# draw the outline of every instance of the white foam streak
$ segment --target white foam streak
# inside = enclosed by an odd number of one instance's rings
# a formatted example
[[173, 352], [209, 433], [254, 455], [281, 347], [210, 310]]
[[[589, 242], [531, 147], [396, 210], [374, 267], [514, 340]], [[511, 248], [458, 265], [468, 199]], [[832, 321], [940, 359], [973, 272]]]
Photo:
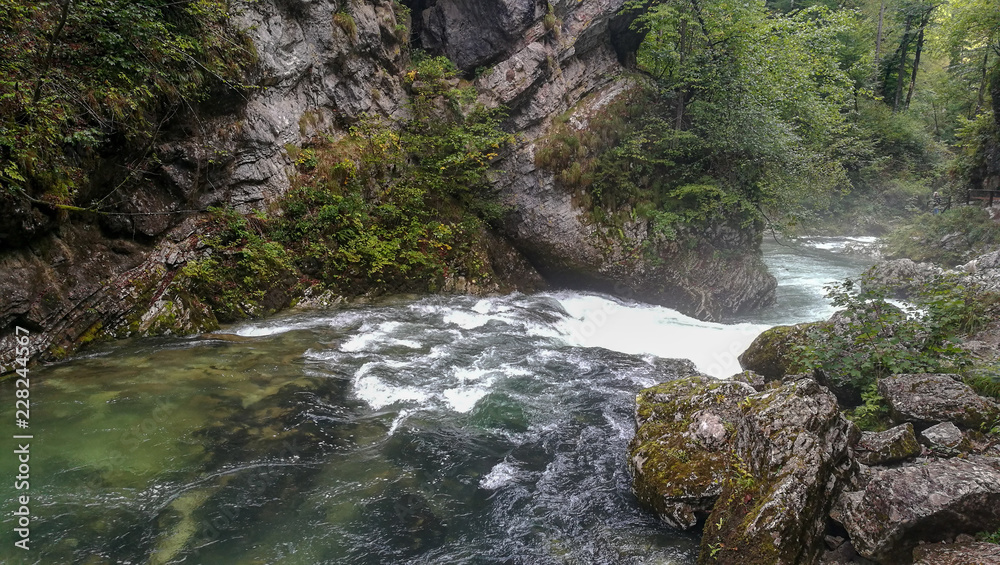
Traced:
[[769, 326], [758, 324], [741, 324], [727, 325], [696, 320], [671, 309], [635, 303], [622, 303], [600, 296], [575, 294], [556, 297], [570, 316], [557, 326], [560, 336], [570, 345], [582, 347], [600, 347], [625, 353], [642, 355], [649, 354], [665, 358], [690, 358], [700, 370], [715, 377], [724, 378], [741, 371], [737, 358], [757, 335]]
[[479, 484], [480, 487], [486, 490], [496, 490], [515, 481], [519, 473], [517, 466], [507, 461], [503, 461], [494, 466], [489, 473], [482, 478]]
[[432, 395], [416, 386], [404, 386], [390, 384], [376, 376], [365, 376], [354, 380], [354, 389], [357, 397], [370, 405], [373, 409], [377, 410], [399, 402], [412, 402], [420, 404], [426, 402]]

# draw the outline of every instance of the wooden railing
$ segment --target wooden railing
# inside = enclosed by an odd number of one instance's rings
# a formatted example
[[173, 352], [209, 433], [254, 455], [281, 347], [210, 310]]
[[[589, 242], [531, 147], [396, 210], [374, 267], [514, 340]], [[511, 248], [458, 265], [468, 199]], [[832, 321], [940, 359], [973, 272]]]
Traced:
[[988, 207], [992, 207], [994, 202], [994, 198], [1000, 199], [1000, 190], [977, 190], [969, 189], [967, 193], [966, 203], [969, 204], [974, 200], [986, 201]]

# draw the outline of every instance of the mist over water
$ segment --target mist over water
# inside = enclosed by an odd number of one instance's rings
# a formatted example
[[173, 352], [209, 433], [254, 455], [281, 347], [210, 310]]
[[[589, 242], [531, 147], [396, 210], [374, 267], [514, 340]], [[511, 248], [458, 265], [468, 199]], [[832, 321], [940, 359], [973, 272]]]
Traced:
[[[3, 563], [209, 563], [213, 564], [420, 563], [694, 563], [697, 537], [671, 531], [638, 507], [630, 492], [624, 452], [633, 432], [634, 395], [643, 387], [696, 370], [723, 378], [740, 370], [735, 358], [758, 333], [771, 325], [826, 318], [832, 310], [823, 298], [822, 285], [858, 273], [866, 264], [839, 253], [845, 241], [829, 239], [791, 248], [769, 244], [765, 254], [779, 282], [779, 306], [733, 324], [703, 323], [669, 309], [593, 294], [566, 291], [498, 297], [435, 296], [285, 316], [236, 326], [192, 339], [148, 339], [116, 344], [32, 373], [32, 551], [15, 550], [9, 533], [0, 551]], [[13, 481], [0, 482], [6, 532], [12, 530]], [[14, 477], [14, 459], [0, 460], [0, 474]], [[12, 382], [0, 385], [6, 398], [13, 398]], [[4, 406], [2, 418], [13, 422], [12, 406]]]

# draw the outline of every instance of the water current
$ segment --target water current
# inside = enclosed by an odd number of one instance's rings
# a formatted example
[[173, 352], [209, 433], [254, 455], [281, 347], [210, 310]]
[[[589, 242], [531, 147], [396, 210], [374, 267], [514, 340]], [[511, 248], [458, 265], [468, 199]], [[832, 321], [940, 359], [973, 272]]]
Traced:
[[[823, 285], [860, 272], [869, 262], [842, 253], [846, 238], [816, 238], [791, 247], [765, 243], [766, 260], [779, 281], [777, 306], [726, 325], [697, 321], [669, 309], [587, 293], [564, 291], [485, 298], [461, 296], [399, 297], [373, 304], [292, 314], [234, 326], [191, 338], [150, 338], [104, 345], [65, 362], [31, 370], [31, 429], [14, 429], [14, 381], [0, 382], [0, 420], [31, 440], [7, 440], [0, 461], [0, 502], [3, 506], [0, 562], [11, 564], [417, 564], [421, 563], [598, 564], [691, 564], [697, 553], [697, 537], [668, 529], [639, 507], [631, 493], [625, 453], [633, 431], [633, 401], [639, 389], [695, 369], [722, 378], [739, 371], [736, 357], [760, 331], [772, 325], [826, 318], [833, 310], [823, 297]], [[19, 496], [29, 496], [29, 550], [15, 548]], [[18, 464], [12, 451], [30, 442], [30, 488], [14, 490]]]

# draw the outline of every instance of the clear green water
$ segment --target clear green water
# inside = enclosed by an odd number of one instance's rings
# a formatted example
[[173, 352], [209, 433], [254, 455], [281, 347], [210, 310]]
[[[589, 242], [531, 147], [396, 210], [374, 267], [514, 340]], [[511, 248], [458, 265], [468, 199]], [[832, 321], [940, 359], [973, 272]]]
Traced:
[[[666, 309], [564, 291], [545, 295], [489, 298], [433, 297], [274, 318], [191, 339], [148, 339], [103, 346], [73, 360], [31, 371], [31, 550], [14, 549], [14, 506], [15, 439], [4, 439], [6, 456], [0, 456], [0, 500], [4, 505], [0, 561], [7, 564], [190, 563], [220, 564], [419, 563], [694, 563], [698, 543], [694, 536], [671, 531], [638, 507], [630, 492], [624, 451], [632, 433], [633, 398], [640, 388], [694, 369], [690, 364], [663, 360], [668, 357], [693, 357], [701, 370], [723, 375], [732, 369], [731, 351], [741, 350], [766, 324], [726, 325], [701, 323]], [[0, 384], [0, 420], [13, 435], [13, 381]]]

